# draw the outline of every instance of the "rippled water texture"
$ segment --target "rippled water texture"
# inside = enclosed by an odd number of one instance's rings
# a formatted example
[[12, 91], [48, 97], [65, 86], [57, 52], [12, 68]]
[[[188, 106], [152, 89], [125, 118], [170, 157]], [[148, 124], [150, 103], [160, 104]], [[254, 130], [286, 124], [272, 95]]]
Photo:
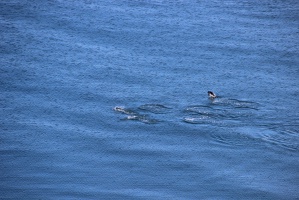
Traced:
[[[140, 1], [136, 0], [85, 0], [79, 1], [63, 0], [1, 0], [0, 5], [0, 107], [0, 199], [272, 199], [299, 199], [299, 118], [298, 111], [299, 45], [299, 2], [294, 0], [279, 1], [269, 0], [204, 1], [200, 0], [173, 1], [151, 0]], [[208, 91], [216, 92], [217, 98], [208, 98]]]

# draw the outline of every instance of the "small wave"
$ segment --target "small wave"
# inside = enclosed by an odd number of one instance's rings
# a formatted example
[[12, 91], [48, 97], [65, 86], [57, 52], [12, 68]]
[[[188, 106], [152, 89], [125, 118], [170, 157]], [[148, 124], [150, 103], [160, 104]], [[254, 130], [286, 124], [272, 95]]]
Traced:
[[206, 116], [193, 117], [187, 116], [189, 117], [183, 117], [183, 122], [191, 124], [195, 124], [208, 125], [220, 127], [237, 127], [241, 125], [242, 124], [238, 121], [234, 120], [222, 120], [213, 118]]
[[207, 124], [211, 123], [211, 120], [214, 116], [213, 110], [211, 107], [202, 105], [198, 105], [194, 106], [188, 106], [188, 107], [184, 109], [184, 113], [188, 114], [189, 116], [183, 118], [183, 122], [189, 123], [192, 124]]
[[190, 115], [194, 115], [204, 117], [204, 116], [212, 118], [218, 118], [224, 116], [223, 111], [220, 109], [215, 109], [211, 107], [202, 105], [199, 105], [195, 106], [188, 106], [185, 110], [184, 108], [184, 113], [186, 113]]
[[241, 133], [253, 138], [262, 140], [263, 141], [267, 144], [283, 148], [289, 150], [294, 151], [298, 151], [299, 149], [299, 139], [297, 135], [292, 132], [287, 131], [283, 131], [274, 129], [270, 129], [266, 127], [241, 127], [238, 129]]
[[209, 123], [215, 125], [221, 125], [221, 126], [226, 124], [232, 126], [232, 125], [241, 121], [244, 116], [248, 116], [248, 114], [243, 114], [232, 109], [223, 109], [215, 108], [208, 106], [201, 105], [197, 106], [191, 106], [187, 107], [183, 112], [189, 115], [185, 117], [183, 121], [190, 123], [190, 122], [200, 124], [205, 123]]
[[227, 146], [233, 147], [234, 146], [243, 146], [247, 144], [248, 142], [252, 142], [252, 138], [249, 137], [245, 135], [233, 133], [232, 131], [232, 133], [228, 133], [224, 134], [223, 133], [219, 134], [211, 134], [210, 136], [214, 142]]
[[146, 115], [139, 114], [139, 113], [132, 110], [133, 109], [128, 109], [122, 106], [117, 106], [112, 109], [115, 111], [124, 114], [128, 115], [124, 118], [121, 120], [128, 120], [137, 121], [148, 124], [154, 124], [159, 122], [159, 120], [151, 118], [150, 116]]
[[117, 106], [113, 108], [113, 110], [124, 114], [133, 115], [137, 113], [133, 111], [122, 106]]
[[204, 117], [184, 117], [183, 120], [184, 122], [192, 124], [208, 124], [207, 118], [208, 119], [210, 118], [206, 116], [202, 116]]
[[251, 109], [258, 110], [259, 104], [255, 102], [248, 101], [244, 101], [235, 99], [230, 99], [231, 103], [232, 103], [233, 107], [238, 108]]
[[297, 135], [292, 133], [278, 131], [260, 127], [254, 127], [240, 126], [232, 131], [227, 133], [216, 134], [212, 133], [210, 136], [214, 142], [224, 145], [231, 146], [236, 146], [253, 145], [256, 143], [262, 144], [262, 143], [266, 146], [277, 149], [277, 148], [281, 148], [290, 151], [299, 151], [299, 140]]
[[299, 149], [299, 141], [297, 136], [292, 135], [288, 134], [284, 134], [280, 132], [272, 131], [267, 131], [261, 134], [263, 140], [275, 145], [282, 147], [282, 148], [294, 151], [298, 151]]
[[199, 105], [196, 105], [192, 106], [188, 106], [187, 109], [186, 107], [184, 111], [187, 112], [202, 113], [207, 113], [211, 111], [212, 109], [213, 111], [213, 108], [209, 106]]
[[155, 114], [164, 114], [169, 112], [171, 108], [165, 106], [161, 104], [145, 104], [138, 107], [138, 108], [143, 111], [147, 111]]
[[135, 115], [130, 115], [125, 118], [128, 120], [137, 120], [139, 117]]
[[142, 115], [130, 115], [123, 119], [124, 120], [130, 120], [137, 121], [147, 124], [155, 124], [159, 122], [158, 120], [148, 117], [150, 116]]
[[222, 98], [216, 98], [211, 101], [211, 105], [214, 106], [223, 106], [237, 108], [247, 109], [251, 109], [258, 110], [259, 104], [255, 102], [250, 101], [246, 101], [234, 99]]

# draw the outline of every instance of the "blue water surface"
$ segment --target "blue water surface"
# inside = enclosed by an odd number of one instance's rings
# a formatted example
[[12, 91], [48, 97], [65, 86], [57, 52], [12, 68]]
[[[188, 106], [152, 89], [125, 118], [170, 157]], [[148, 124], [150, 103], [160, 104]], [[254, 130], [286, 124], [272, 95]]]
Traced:
[[[152, 0], [85, 0], [79, 1], [63, 0], [1, 0], [0, 5], [0, 85], [0, 199], [297, 199], [299, 195], [299, 111], [298, 106], [299, 88], [299, 2], [295, 0], [267, 0], [263, 1], [251, 0], [198, 0], [174, 1]], [[216, 93], [217, 98], [209, 99], [206, 93], [210, 90]]]

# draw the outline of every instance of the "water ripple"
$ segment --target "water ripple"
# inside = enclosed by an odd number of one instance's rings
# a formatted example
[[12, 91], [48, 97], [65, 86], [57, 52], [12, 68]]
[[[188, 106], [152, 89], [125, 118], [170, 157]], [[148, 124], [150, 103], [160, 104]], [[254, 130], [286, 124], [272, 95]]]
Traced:
[[[181, 118], [183, 122], [191, 124], [207, 124], [221, 126], [237, 126], [241, 124], [250, 118], [254, 117], [255, 113], [258, 109], [258, 104], [254, 102], [247, 101], [243, 101], [232, 99], [220, 98], [213, 100], [206, 105], [191, 105], [180, 111], [171, 114], [183, 115], [179, 116], [167, 115], [172, 112], [172, 108], [166, 106], [162, 104], [145, 104], [138, 106], [134, 108], [126, 108], [122, 106], [118, 106], [114, 107], [114, 111], [128, 115], [123, 119], [128, 120], [139, 121], [145, 123], [150, 123], [148, 124], [156, 123], [167, 120], [171, 120]], [[159, 121], [157, 118], [163, 118]], [[161, 115], [160, 117], [157, 115]]]
[[126, 116], [123, 120], [130, 120], [137, 121], [148, 124], [155, 124], [159, 122], [159, 120], [152, 118], [151, 118], [147, 115], [130, 115]]
[[265, 127], [240, 127], [236, 130], [240, 133], [252, 138], [261, 140], [272, 146], [272, 145], [280, 147], [284, 149], [294, 151], [298, 151], [299, 149], [299, 143], [298, 132], [286, 130], [287, 131], [284, 131], [280, 129], [272, 129], [269, 127], [263, 126]]
[[134, 115], [137, 113], [133, 111], [133, 110], [125, 108], [126, 107], [120, 106], [115, 106], [113, 110], [115, 111], [129, 115]]
[[237, 133], [237, 134], [232, 132], [228, 133], [223, 133], [223, 132], [220, 134], [211, 134], [212, 141], [213, 141], [219, 144], [226, 145], [231, 147], [236, 146], [245, 146], [243, 145], [250, 143], [248, 142], [252, 142], [252, 138], [251, 138], [246, 135], [241, 134]]
[[126, 115], [126, 117], [121, 120], [125, 120], [138, 121], [147, 124], [155, 124], [159, 122], [159, 120], [151, 117], [151, 116], [143, 114], [141, 114], [136, 111], [133, 111], [136, 109], [129, 109], [122, 106], [115, 106], [113, 110], [115, 111]]
[[211, 100], [210, 104], [213, 106], [222, 106], [234, 108], [238, 108], [249, 109], [258, 110], [259, 106], [259, 104], [255, 102], [250, 101], [246, 101], [234, 99], [222, 98], [216, 98], [212, 100]]
[[164, 114], [170, 112], [170, 109], [172, 109], [161, 104], [145, 104], [138, 107], [138, 108], [143, 111], [147, 111], [155, 114]]
[[194, 106], [188, 106], [188, 107], [184, 109], [184, 114], [188, 116], [183, 116], [183, 121], [187, 123], [196, 124], [208, 124], [222, 126], [234, 126], [243, 124], [245, 121], [251, 118], [255, 115], [254, 111], [245, 109], [240, 109], [228, 107], [217, 107], [213, 105], [196, 105]]

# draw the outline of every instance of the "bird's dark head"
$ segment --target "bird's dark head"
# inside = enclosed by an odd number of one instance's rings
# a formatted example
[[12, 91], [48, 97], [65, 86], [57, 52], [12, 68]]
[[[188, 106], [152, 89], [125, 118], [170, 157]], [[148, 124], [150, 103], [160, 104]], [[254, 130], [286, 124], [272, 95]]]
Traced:
[[211, 98], [216, 98], [216, 96], [212, 91], [208, 91], [208, 96]]

